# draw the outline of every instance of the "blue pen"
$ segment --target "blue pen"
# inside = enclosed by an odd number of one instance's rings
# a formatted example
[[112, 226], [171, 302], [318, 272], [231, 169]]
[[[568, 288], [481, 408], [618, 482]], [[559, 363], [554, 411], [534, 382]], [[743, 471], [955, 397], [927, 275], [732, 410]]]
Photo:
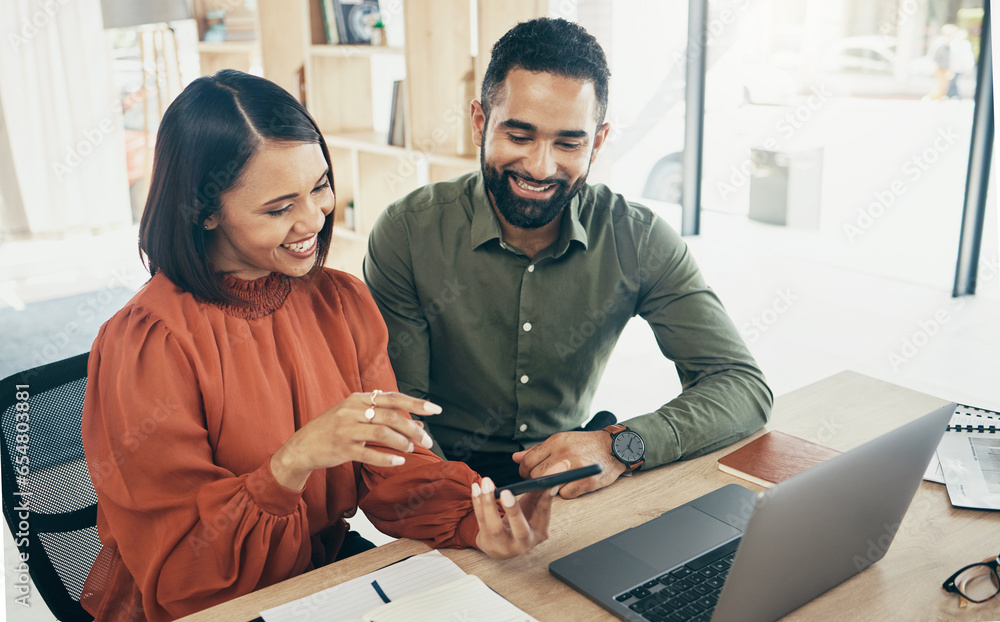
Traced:
[[379, 596], [383, 601], [385, 603], [390, 603], [391, 601], [384, 592], [376, 581], [372, 581], [371, 585]]

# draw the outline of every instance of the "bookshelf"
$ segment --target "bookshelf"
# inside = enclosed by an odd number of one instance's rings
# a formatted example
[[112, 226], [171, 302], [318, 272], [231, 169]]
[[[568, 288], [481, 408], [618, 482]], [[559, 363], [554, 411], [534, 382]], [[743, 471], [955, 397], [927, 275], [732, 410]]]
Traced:
[[[198, 36], [197, 46], [202, 75], [209, 75], [221, 69], [230, 68], [246, 72], [260, 66], [259, 25], [259, 17], [256, 11], [246, 8], [242, 0], [193, 0], [193, 14], [197, 24]], [[217, 11], [224, 11], [228, 20], [234, 19], [239, 22], [241, 40], [206, 40], [212, 19], [212, 14]]]
[[[328, 45], [321, 0], [256, 0], [258, 40], [248, 43], [199, 44], [203, 74], [228, 66], [245, 71], [258, 52], [263, 75], [287, 89], [305, 103], [325, 136], [333, 163], [337, 202], [337, 221], [327, 265], [359, 275], [369, 233], [380, 212], [391, 202], [427, 183], [445, 180], [478, 168], [478, 152], [471, 139], [468, 103], [479, 95], [479, 87], [494, 41], [517, 22], [548, 14], [548, 0], [380, 0], [384, 22], [402, 35], [388, 45]], [[387, 131], [393, 80], [404, 78], [404, 146], [388, 145]], [[240, 0], [194, 0], [201, 35], [204, 13], [215, 5], [244, 6]], [[346, 218], [349, 205], [353, 205], [352, 227]], [[478, 43], [473, 51], [473, 27]]]

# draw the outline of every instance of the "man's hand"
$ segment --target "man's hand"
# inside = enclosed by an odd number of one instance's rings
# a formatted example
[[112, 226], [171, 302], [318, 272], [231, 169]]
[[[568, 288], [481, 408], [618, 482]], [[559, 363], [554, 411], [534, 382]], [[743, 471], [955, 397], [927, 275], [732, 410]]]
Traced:
[[586, 493], [611, 485], [625, 470], [626, 466], [612, 455], [611, 435], [607, 431], [599, 430], [590, 432], [578, 431], [557, 433], [551, 436], [542, 443], [527, 450], [514, 453], [512, 457], [515, 462], [520, 464], [519, 475], [525, 479], [538, 477], [546, 473], [550, 467], [561, 461], [569, 461], [571, 469], [598, 463], [602, 468], [602, 472], [598, 475], [575, 481], [564, 485], [558, 493], [564, 498], [574, 498]]

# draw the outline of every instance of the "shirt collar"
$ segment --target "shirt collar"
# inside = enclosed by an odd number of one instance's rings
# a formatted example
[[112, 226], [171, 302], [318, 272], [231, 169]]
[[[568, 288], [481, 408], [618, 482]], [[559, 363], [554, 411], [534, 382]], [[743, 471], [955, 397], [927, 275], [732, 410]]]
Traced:
[[485, 183], [481, 171], [477, 176], [477, 180], [474, 186], [472, 196], [472, 204], [473, 212], [471, 228], [471, 242], [474, 250], [493, 239], [501, 240], [501, 231], [500, 226], [491, 204], [485, 187]]
[[[485, 183], [481, 171], [473, 189], [472, 201], [473, 213], [471, 227], [471, 242], [474, 250], [494, 239], [500, 241], [502, 232], [497, 216], [493, 209], [485, 187]], [[580, 219], [580, 195], [587, 190], [583, 188], [572, 200], [561, 224], [559, 237], [553, 246], [553, 256], [558, 257], [565, 253], [573, 241], [579, 242], [586, 251], [588, 244], [588, 234]]]

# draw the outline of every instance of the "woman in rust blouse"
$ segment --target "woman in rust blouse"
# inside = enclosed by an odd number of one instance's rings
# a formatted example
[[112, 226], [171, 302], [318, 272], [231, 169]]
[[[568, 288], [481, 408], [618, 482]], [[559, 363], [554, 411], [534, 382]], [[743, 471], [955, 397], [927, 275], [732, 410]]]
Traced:
[[229, 70], [193, 81], [167, 110], [158, 131], [150, 192], [140, 227], [140, 246], [153, 278], [102, 328], [91, 353], [82, 432], [90, 472], [98, 497], [98, 528], [103, 547], [85, 585], [81, 603], [100, 620], [167, 620], [186, 615], [330, 562], [359, 548], [344, 519], [362, 508], [375, 526], [389, 535], [423, 540], [436, 547], [475, 547], [498, 559], [526, 552], [547, 537], [551, 492], [502, 497], [503, 515], [493, 499], [493, 486], [462, 463], [443, 462], [429, 451], [430, 437], [408, 414], [433, 415], [440, 407], [398, 393], [387, 355], [387, 330], [365, 286], [356, 277], [322, 267], [331, 241], [335, 200], [329, 154], [321, 133], [305, 109], [284, 90], [263, 79]]

